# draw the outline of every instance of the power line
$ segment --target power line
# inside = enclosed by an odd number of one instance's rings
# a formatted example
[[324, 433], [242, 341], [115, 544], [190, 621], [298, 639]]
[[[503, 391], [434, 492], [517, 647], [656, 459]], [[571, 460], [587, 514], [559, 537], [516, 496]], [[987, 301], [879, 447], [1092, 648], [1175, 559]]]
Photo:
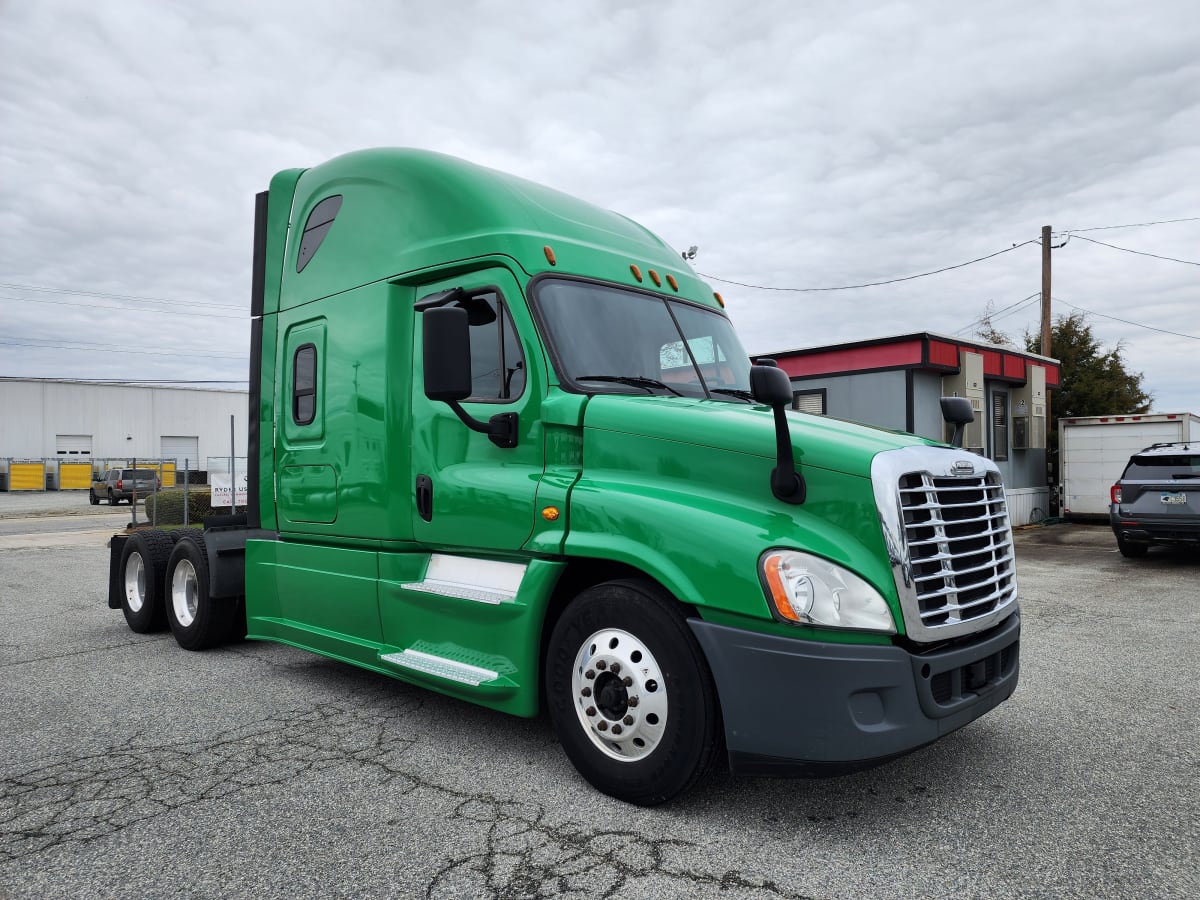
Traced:
[[958, 264], [944, 267], [931, 271], [869, 283], [828, 287], [795, 288], [791, 287], [775, 287], [745, 283], [721, 278], [703, 273], [697, 273], [702, 277], [710, 280], [752, 289], [786, 292], [824, 292], [857, 289], [891, 284], [913, 280], [961, 268], [993, 258], [1038, 241], [1035, 239], [1026, 241], [981, 257]]
[[1103, 226], [1099, 226], [1087, 228], [1072, 229], [1068, 229], [1063, 233], [1076, 233], [1088, 231], [1118, 229], [1138, 227], [1144, 227], [1156, 225], [1180, 223], [1200, 221], [1200, 217], [1189, 217], [1176, 219], [1137, 223]]
[[1200, 340], [1200, 336], [1193, 335], [1176, 332], [1132, 321], [1086, 309], [1070, 303], [1056, 296], [1052, 296], [1053, 301], [1061, 303], [1078, 311], [1123, 323], [1129, 325], [1165, 334], [1195, 340]]
[[177, 379], [127, 378], [52, 377], [32, 376], [14, 376], [0, 375], [0, 381], [28, 381], [32, 380], [56, 383], [123, 384], [248, 384], [248, 379]]
[[1200, 266], [1200, 262], [1185, 260], [1131, 249], [1110, 244], [1097, 240], [1075, 234], [1081, 240], [1107, 247], [1112, 249], [1134, 254], [1139, 255], [1196, 266]]
[[957, 336], [974, 327], [984, 324], [985, 321], [992, 321], [1015, 313], [1032, 301], [1037, 300], [1041, 296], [1040, 291], [1032, 294], [1016, 302], [993, 313], [982, 316], [955, 332]]
[[0, 295], [0, 300], [78, 307], [93, 310], [125, 310], [148, 314], [166, 314], [205, 318], [239, 319], [249, 322], [248, 313], [243, 315], [226, 315], [218, 313], [200, 312], [188, 312], [177, 310], [114, 305], [100, 305], [85, 303], [76, 303], [69, 301], [59, 301], [41, 298], [26, 298], [7, 295]]
[[24, 290], [48, 293], [54, 293], [91, 296], [106, 299], [125, 300], [137, 302], [164, 303], [179, 306], [198, 306], [222, 309], [247, 309], [240, 305], [213, 303], [199, 301], [121, 294], [74, 288], [59, 288], [40, 285], [9, 283], [0, 282], [0, 287], [11, 289]]
[[[12, 346], [51, 350], [58, 350], [78, 352], [100, 352], [177, 357], [184, 356], [194, 358], [234, 360], [246, 360], [244, 355], [207, 354], [184, 351], [160, 351], [142, 350], [113, 345], [90, 344], [87, 342], [66, 340], [65, 344], [57, 344], [37, 339], [26, 338], [22, 340], [0, 339], [0, 346]], [[72, 344], [81, 346], [68, 346]]]

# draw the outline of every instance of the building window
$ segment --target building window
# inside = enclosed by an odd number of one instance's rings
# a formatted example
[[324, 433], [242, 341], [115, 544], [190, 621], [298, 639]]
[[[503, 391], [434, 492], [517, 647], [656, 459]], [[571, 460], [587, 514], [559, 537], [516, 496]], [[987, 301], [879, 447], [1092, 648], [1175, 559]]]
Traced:
[[1005, 392], [997, 392], [992, 395], [992, 414], [991, 418], [992, 432], [992, 460], [1007, 460], [1009, 451], [1009, 426], [1008, 422], [1009, 414], [1009, 395]]
[[817, 415], [825, 415], [827, 411], [826, 406], [826, 388], [794, 391], [792, 409], [801, 412]]
[[313, 208], [305, 224], [298, 253], [296, 271], [300, 274], [308, 264], [325, 238], [339, 211], [343, 200], [342, 195], [334, 195], [324, 199]]
[[314, 344], [309, 343], [301, 346], [296, 351], [294, 357], [292, 413], [294, 422], [298, 425], [308, 425], [314, 421], [316, 406], [316, 386], [317, 352]]

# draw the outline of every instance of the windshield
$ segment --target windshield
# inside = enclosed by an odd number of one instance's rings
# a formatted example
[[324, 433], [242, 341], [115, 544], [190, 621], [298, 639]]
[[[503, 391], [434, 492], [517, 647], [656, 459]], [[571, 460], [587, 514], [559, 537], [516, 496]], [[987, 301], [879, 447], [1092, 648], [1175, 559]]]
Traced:
[[586, 282], [549, 279], [536, 283], [534, 301], [548, 332], [547, 337], [559, 376], [586, 392], [639, 393], [700, 397], [748, 403], [750, 362], [728, 319], [714, 310], [646, 293]]

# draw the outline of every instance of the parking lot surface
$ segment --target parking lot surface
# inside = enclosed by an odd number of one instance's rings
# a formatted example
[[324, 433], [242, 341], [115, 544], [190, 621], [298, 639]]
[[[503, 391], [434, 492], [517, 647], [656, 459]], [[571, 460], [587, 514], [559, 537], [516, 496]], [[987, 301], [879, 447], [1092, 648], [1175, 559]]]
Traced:
[[64, 518], [47, 531], [38, 519], [4, 518], [0, 539], [0, 897], [329, 897], [1098, 897], [1200, 897], [1200, 586], [1200, 556], [1154, 551], [1142, 561], [1121, 558], [1107, 529], [1063, 525], [1023, 530], [1017, 536], [1023, 619], [1022, 680], [1014, 697], [991, 714], [930, 747], [876, 770], [830, 780], [733, 779], [720, 773], [666, 808], [636, 809], [597, 794], [576, 776], [558, 747], [548, 720], [511, 719], [279, 644], [243, 643], [204, 653], [182, 652], [168, 634], [135, 635], [105, 602], [106, 536], [130, 516], [125, 508], [105, 519]]

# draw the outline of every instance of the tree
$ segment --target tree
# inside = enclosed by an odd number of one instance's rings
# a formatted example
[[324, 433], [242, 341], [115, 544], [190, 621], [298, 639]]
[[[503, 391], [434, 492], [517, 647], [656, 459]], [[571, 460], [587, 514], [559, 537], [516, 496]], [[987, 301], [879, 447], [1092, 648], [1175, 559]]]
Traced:
[[976, 336], [987, 343], [1002, 346], [1007, 346], [1013, 343], [1007, 334], [997, 329], [992, 320], [995, 314], [994, 301], [988, 299], [983, 317], [979, 321], [979, 326], [976, 331]]
[[[1111, 350], [1106, 351], [1100, 346], [1084, 313], [1074, 312], [1067, 316], [1058, 316], [1052, 325], [1050, 355], [1060, 361], [1060, 386], [1053, 396], [1051, 406], [1052, 421], [1051, 438], [1052, 447], [1057, 446], [1058, 418], [1099, 415], [1145, 413], [1149, 411], [1153, 396], [1142, 388], [1143, 374], [1128, 371], [1122, 358], [1122, 347], [1120, 342]], [[1041, 354], [1041, 337], [1026, 331], [1025, 346], [1029, 352]]]

